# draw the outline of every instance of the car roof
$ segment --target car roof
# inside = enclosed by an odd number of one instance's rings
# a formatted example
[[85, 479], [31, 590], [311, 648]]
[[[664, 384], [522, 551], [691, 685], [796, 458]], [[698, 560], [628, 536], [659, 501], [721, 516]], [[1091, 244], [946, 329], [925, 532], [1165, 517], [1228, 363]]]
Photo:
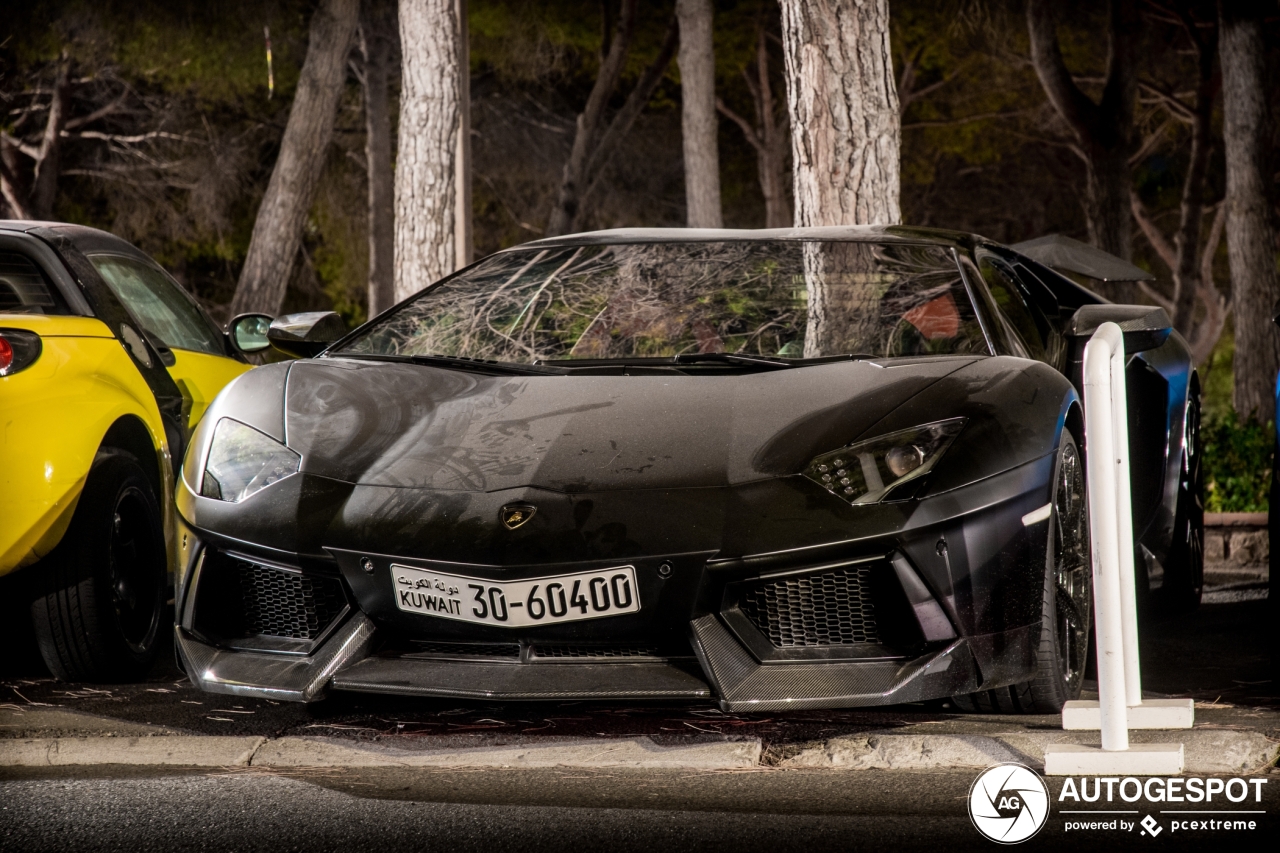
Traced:
[[53, 231], [67, 238], [83, 255], [107, 253], [123, 255], [149, 262], [153, 262], [147, 255], [127, 241], [106, 231], [86, 226], [52, 221], [22, 220], [0, 220], [0, 231], [14, 231], [26, 233], [45, 229]]
[[641, 228], [622, 228], [580, 233], [542, 239], [521, 244], [504, 251], [551, 247], [640, 243], [695, 242], [802, 241], [847, 241], [927, 243], [953, 247], [967, 247], [990, 242], [984, 238], [963, 232], [921, 227], [875, 225], [871, 226], [834, 226], [767, 229]]

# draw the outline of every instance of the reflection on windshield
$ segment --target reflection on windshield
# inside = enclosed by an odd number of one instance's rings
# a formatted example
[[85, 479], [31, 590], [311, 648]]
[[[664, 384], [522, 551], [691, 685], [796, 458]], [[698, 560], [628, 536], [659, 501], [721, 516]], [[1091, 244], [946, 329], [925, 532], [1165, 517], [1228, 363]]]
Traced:
[[985, 341], [951, 254], [938, 246], [838, 242], [692, 242], [563, 247], [502, 253], [427, 291], [344, 346], [342, 352], [402, 356], [440, 355], [512, 362], [669, 357], [695, 353], [730, 353], [801, 358], [857, 353], [885, 356], [987, 352]]

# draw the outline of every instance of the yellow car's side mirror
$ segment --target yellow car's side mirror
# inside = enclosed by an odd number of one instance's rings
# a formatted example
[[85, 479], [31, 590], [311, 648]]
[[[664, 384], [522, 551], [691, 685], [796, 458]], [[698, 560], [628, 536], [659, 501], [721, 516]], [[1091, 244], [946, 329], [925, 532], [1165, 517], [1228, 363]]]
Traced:
[[267, 333], [274, 318], [267, 314], [250, 313], [239, 315], [232, 319], [228, 326], [227, 334], [234, 348], [242, 354], [252, 354], [264, 351], [271, 346]]

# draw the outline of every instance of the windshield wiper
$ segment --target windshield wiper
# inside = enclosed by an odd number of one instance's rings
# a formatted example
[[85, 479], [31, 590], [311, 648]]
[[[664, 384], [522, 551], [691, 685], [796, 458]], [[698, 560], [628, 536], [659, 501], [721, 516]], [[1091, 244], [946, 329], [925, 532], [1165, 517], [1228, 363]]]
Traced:
[[776, 357], [735, 353], [710, 353], [699, 353], [681, 354], [673, 356], [671, 360], [673, 364], [693, 364], [701, 362], [715, 362], [756, 366], [778, 369], [783, 369], [798, 366], [789, 360]]
[[467, 370], [498, 375], [561, 375], [566, 371], [553, 367], [528, 365], [456, 356], [430, 355], [415, 355], [409, 356], [341, 352], [331, 354], [331, 357], [338, 357], [415, 364]]

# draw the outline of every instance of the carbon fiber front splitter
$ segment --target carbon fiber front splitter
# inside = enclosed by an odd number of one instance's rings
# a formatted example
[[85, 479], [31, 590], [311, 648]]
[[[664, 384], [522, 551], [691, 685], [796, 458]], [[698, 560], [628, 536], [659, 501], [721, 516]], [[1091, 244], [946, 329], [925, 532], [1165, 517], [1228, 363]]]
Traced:
[[324, 698], [329, 689], [416, 696], [511, 700], [716, 699], [724, 711], [751, 711], [888, 705], [949, 696], [985, 688], [971, 646], [1006, 649], [1011, 668], [1019, 669], [1039, 630], [1038, 624], [993, 637], [963, 638], [912, 660], [892, 660], [762, 663], [755, 660], [716, 616], [702, 616], [691, 624], [699, 667], [690, 660], [592, 663], [516, 663], [418, 659], [371, 656], [375, 632], [373, 622], [357, 611], [315, 652], [308, 656], [221, 650], [177, 629], [177, 647], [191, 679], [207, 691], [306, 703]]

